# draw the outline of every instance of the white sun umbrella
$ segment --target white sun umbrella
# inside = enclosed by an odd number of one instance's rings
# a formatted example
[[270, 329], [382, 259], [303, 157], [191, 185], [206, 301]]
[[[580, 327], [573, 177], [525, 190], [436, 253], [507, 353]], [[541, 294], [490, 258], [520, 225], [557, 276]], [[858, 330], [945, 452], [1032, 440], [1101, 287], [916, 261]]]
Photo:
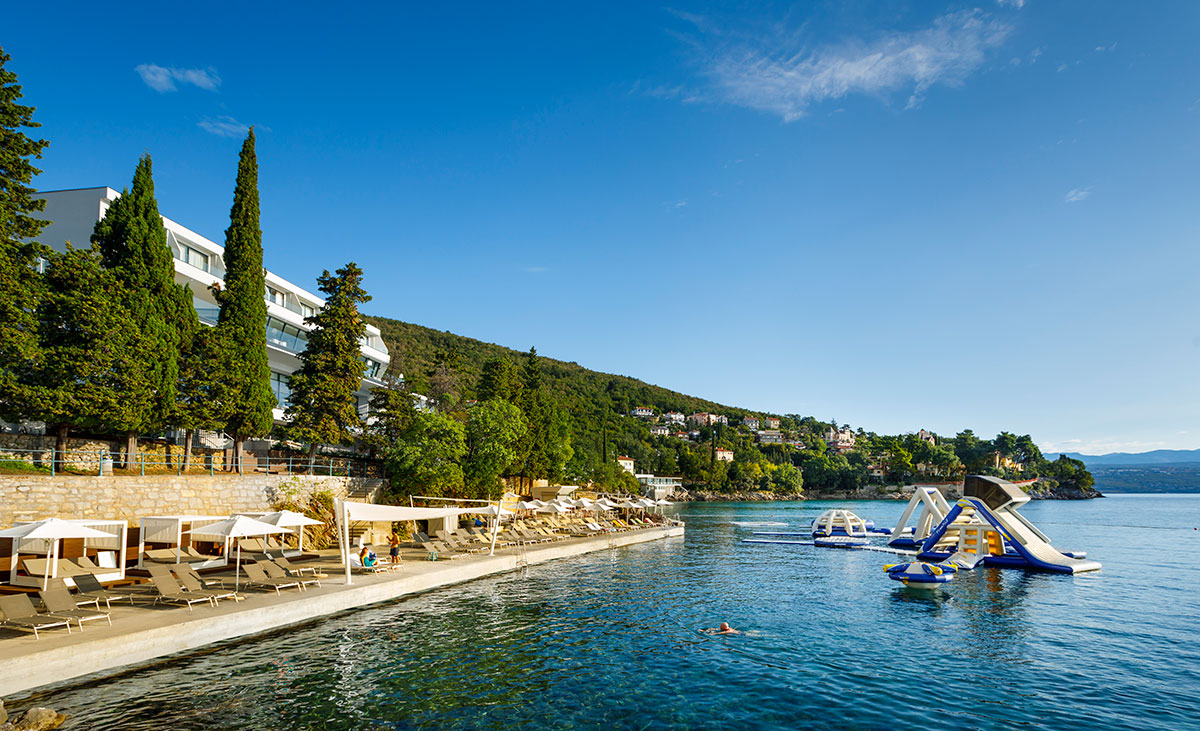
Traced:
[[[215, 536], [226, 538], [265, 537], [272, 534], [291, 533], [291, 529], [275, 525], [244, 516], [235, 516], [228, 519], [211, 524], [194, 528], [187, 532], [192, 535]], [[240, 589], [240, 540], [237, 547], [237, 560], [235, 578], [235, 590]]]
[[603, 505], [608, 508], [612, 508], [616, 507], [616, 503], [612, 501], [607, 497], [603, 497], [596, 501], [598, 505], [599, 504]]
[[656, 505], [661, 507], [674, 505], [671, 501], [664, 499], [659, 498], [655, 503]]
[[591, 500], [587, 498], [581, 498], [575, 502], [575, 506], [582, 509], [587, 510], [591, 510], [593, 505], [595, 505], [595, 501]]
[[548, 503], [545, 502], [539, 499], [534, 499], [528, 502], [535, 505], [538, 508], [546, 506]]
[[[285, 528], [299, 528], [314, 525], [325, 525], [322, 521], [310, 517], [294, 511], [284, 510], [265, 514], [259, 518], [262, 522]], [[303, 548], [304, 530], [297, 531], [299, 537], [298, 549], [302, 552]]]
[[536, 512], [540, 514], [556, 514], [568, 512], [568, 508], [567, 508], [555, 503], [551, 503], [536, 509]]
[[656, 506], [656, 502], [647, 498], [642, 498], [640, 501], [642, 507], [649, 508]]
[[111, 534], [69, 521], [57, 518], [49, 518], [42, 520], [24, 524], [0, 531], [0, 538], [14, 538], [13, 546], [14, 562], [17, 554], [17, 539], [32, 540], [45, 540], [49, 542], [48, 556], [50, 564], [43, 578], [43, 589], [47, 589], [50, 575], [56, 573], [58, 558], [58, 543], [61, 538], [113, 538]]

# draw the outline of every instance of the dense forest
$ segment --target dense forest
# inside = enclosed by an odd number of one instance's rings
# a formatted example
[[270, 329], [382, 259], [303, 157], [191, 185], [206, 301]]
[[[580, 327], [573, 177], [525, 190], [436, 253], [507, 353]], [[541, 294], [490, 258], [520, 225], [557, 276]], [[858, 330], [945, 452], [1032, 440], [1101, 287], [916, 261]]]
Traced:
[[[379, 327], [392, 355], [391, 376], [404, 376], [404, 388], [429, 398], [437, 411], [467, 423], [480, 403], [493, 401], [498, 391], [512, 391], [504, 400], [519, 405], [520, 374], [536, 362], [537, 377], [551, 408], [557, 409], [570, 440], [557, 454], [562, 463], [540, 472], [548, 478], [632, 490], [634, 481], [614, 463], [618, 455], [634, 458], [638, 472], [681, 476], [686, 484], [721, 492], [763, 490], [792, 494], [802, 491], [853, 490], [873, 482], [952, 481], [969, 472], [1001, 476], [1018, 481], [1040, 478], [1088, 490], [1093, 480], [1081, 462], [1064, 457], [1047, 461], [1030, 437], [1002, 432], [992, 439], [981, 439], [968, 429], [950, 437], [928, 434], [883, 435], [808, 416], [752, 412], [672, 391], [630, 377], [594, 372], [575, 363], [549, 359], [469, 338], [387, 318], [369, 317], [368, 321]], [[668, 423], [662, 416], [669, 412], [719, 414], [728, 422], [709, 425]], [[780, 422], [766, 443], [751, 419], [775, 416]], [[509, 465], [505, 475], [530, 475], [522, 465]], [[636, 407], [648, 408], [654, 415], [641, 418], [631, 415]], [[732, 460], [717, 459], [719, 449], [732, 452]], [[514, 386], [496, 388], [496, 379], [514, 381]], [[841, 445], [826, 440], [840, 433]]]

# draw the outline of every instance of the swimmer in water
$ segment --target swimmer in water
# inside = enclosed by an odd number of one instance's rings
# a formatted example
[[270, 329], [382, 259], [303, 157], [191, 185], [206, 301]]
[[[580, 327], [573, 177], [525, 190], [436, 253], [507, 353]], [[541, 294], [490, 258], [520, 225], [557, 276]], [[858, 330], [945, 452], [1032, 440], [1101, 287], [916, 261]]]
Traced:
[[711, 634], [732, 635], [738, 635], [743, 633], [733, 628], [726, 622], [722, 622], [717, 628], [708, 628], [704, 631]]

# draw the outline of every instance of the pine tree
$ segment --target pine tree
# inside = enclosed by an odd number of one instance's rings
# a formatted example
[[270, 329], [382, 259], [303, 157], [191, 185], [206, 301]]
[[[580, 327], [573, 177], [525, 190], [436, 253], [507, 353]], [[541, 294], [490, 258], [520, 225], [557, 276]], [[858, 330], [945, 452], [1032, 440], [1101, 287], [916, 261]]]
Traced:
[[33, 189], [28, 185], [40, 171], [29, 160], [40, 158], [48, 143], [45, 139], [31, 139], [22, 130], [40, 127], [33, 119], [34, 108], [18, 103], [22, 96], [22, 87], [17, 83], [17, 75], [4, 67], [11, 57], [0, 48], [0, 294], [0, 369], [0, 418], [17, 421], [30, 418], [32, 394], [28, 390], [27, 371], [35, 365], [38, 353], [35, 312], [41, 295], [42, 278], [35, 274], [38, 259], [46, 254], [44, 247], [30, 242], [48, 222], [31, 215], [44, 209], [44, 201], [32, 198]]
[[527, 430], [518, 452], [518, 459], [514, 461], [520, 475], [530, 480], [545, 479], [552, 481], [562, 479], [566, 465], [573, 453], [570, 443], [570, 428], [569, 417], [546, 391], [542, 381], [541, 365], [535, 348], [531, 348], [522, 367], [523, 388], [519, 398], [519, 405], [526, 418]]
[[166, 235], [155, 199], [151, 157], [142, 155], [135, 171], [132, 187], [111, 204], [105, 216], [95, 225], [92, 241], [98, 248], [102, 262], [120, 281], [121, 304], [130, 316], [122, 325], [128, 332], [124, 336], [141, 341], [145, 348], [132, 355], [131, 403], [144, 404], [143, 409], [123, 410], [124, 418], [114, 426], [127, 435], [126, 466], [131, 465], [136, 454], [138, 432], [155, 431], [170, 425], [177, 417], [176, 393], [179, 375], [180, 325], [180, 302], [183, 296], [174, 280], [173, 258], [166, 242]]
[[290, 422], [287, 430], [293, 439], [310, 443], [309, 460], [311, 468], [319, 443], [336, 444], [352, 438], [351, 428], [361, 426], [356, 395], [366, 368], [360, 354], [360, 340], [365, 336], [365, 325], [357, 306], [371, 299], [361, 286], [363, 272], [355, 263], [351, 262], [331, 276], [326, 269], [318, 280], [318, 289], [327, 296], [324, 308], [305, 320], [312, 327], [305, 351], [299, 356], [303, 364], [289, 378], [291, 404], [286, 412]]
[[36, 397], [30, 416], [45, 423], [56, 435], [55, 460], [61, 463], [70, 428], [113, 431], [139, 418], [150, 407], [151, 395], [138, 385], [141, 354], [147, 351], [141, 330], [125, 326], [132, 315], [122, 305], [129, 298], [120, 277], [114, 271], [103, 268], [97, 251], [93, 248], [81, 250], [70, 248], [64, 253], [50, 253], [46, 271], [46, 293], [38, 308], [38, 339], [44, 355], [28, 378]]
[[182, 469], [185, 473], [191, 465], [191, 445], [197, 430], [216, 430], [224, 427], [227, 416], [227, 389], [226, 376], [230, 369], [222, 331], [204, 326], [198, 326], [193, 335], [185, 341], [187, 346], [181, 352], [178, 426], [184, 429], [185, 433]]
[[483, 365], [476, 396], [478, 401], [497, 399], [516, 404], [521, 388], [520, 375], [515, 364], [507, 356], [503, 356], [489, 360]]
[[267, 313], [259, 203], [258, 174], [254, 132], [251, 128], [241, 149], [229, 227], [225, 233], [225, 288], [216, 293], [220, 309], [218, 324], [228, 364], [224, 377], [227, 391], [227, 418], [224, 429], [234, 438], [235, 463], [240, 472], [242, 448], [245, 439], [265, 436], [271, 431], [276, 400], [272, 391], [265, 336]]

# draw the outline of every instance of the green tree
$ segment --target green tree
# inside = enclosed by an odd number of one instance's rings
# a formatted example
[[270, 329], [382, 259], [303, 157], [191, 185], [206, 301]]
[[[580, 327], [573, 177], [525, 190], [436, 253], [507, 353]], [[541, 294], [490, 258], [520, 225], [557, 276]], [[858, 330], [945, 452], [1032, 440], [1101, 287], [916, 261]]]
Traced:
[[336, 444], [351, 439], [351, 429], [361, 425], [356, 397], [366, 367], [360, 355], [360, 340], [365, 336], [365, 325], [357, 307], [371, 298], [361, 286], [363, 272], [355, 263], [351, 262], [331, 276], [326, 269], [318, 280], [318, 289], [326, 295], [325, 306], [305, 321], [313, 327], [305, 349], [300, 355], [301, 367], [288, 378], [291, 394], [287, 415], [290, 420], [287, 430], [296, 440], [309, 442], [310, 470], [320, 443]]
[[[181, 355], [177, 426], [185, 430], [182, 470], [186, 471], [191, 465], [192, 443], [197, 430], [220, 430], [228, 421], [228, 384], [227, 375], [230, 371], [229, 354], [222, 330], [198, 325], [190, 337], [186, 339]], [[189, 302], [186, 306], [195, 313]]]
[[251, 127], [240, 153], [229, 226], [226, 231], [224, 257], [226, 269], [223, 289], [214, 290], [220, 309], [217, 325], [225, 351], [227, 367], [224, 374], [228, 405], [224, 428], [234, 439], [235, 465], [240, 472], [243, 445], [246, 439], [266, 436], [273, 425], [273, 410], [277, 404], [271, 386], [265, 335], [267, 316], [258, 184], [258, 173], [254, 131]]
[[91, 241], [98, 247], [102, 262], [121, 282], [120, 294], [125, 298], [121, 305], [130, 317], [120, 326], [130, 331], [126, 336], [142, 341], [144, 349], [131, 355], [130, 403], [143, 404], [143, 408], [123, 410], [124, 418], [114, 427], [126, 435], [126, 466], [130, 466], [137, 452], [137, 437], [140, 432], [160, 430], [176, 419], [179, 362], [182, 334], [179, 329], [181, 285], [175, 284], [173, 258], [166, 242], [166, 235], [155, 199], [151, 159], [148, 154], [142, 156], [135, 171], [131, 188], [111, 203], [104, 217], [95, 226]]
[[32, 197], [31, 179], [41, 172], [30, 160], [41, 158], [48, 141], [28, 137], [22, 130], [40, 127], [33, 119], [34, 107], [20, 104], [22, 92], [17, 75], [5, 67], [11, 57], [0, 48], [0, 293], [0, 390], [0, 418], [13, 421], [28, 419], [33, 408], [31, 385], [21, 373], [34, 366], [39, 354], [36, 312], [41, 296], [43, 279], [35, 275], [38, 259], [46, 256], [45, 248], [31, 242], [48, 222], [32, 215], [43, 210], [46, 202]]
[[491, 399], [474, 405], [469, 411], [465, 430], [466, 444], [464, 467], [465, 483], [471, 497], [493, 497], [501, 486], [501, 476], [518, 456], [518, 448], [528, 429], [523, 413], [515, 405], [499, 399]]
[[35, 397], [29, 417], [45, 422], [56, 438], [54, 459], [61, 463], [71, 428], [103, 432], [122, 428], [150, 407], [150, 395], [139, 384], [139, 357], [146, 347], [142, 330], [126, 327], [130, 314], [122, 306], [128, 299], [118, 274], [103, 267], [95, 249], [69, 249], [64, 253], [50, 253], [46, 273], [47, 289], [37, 312], [38, 338], [44, 356], [24, 375]]
[[522, 367], [522, 377], [523, 387], [520, 398], [520, 405], [528, 424], [527, 434], [522, 444], [516, 469], [518, 474], [530, 480], [541, 479], [556, 481], [562, 478], [566, 464], [570, 461], [573, 451], [570, 445], [571, 429], [569, 417], [547, 392], [542, 380], [541, 364], [535, 348], [531, 348]]
[[455, 495], [463, 490], [464, 476], [461, 464], [466, 452], [466, 431], [463, 425], [445, 414], [434, 412], [415, 412], [400, 438], [390, 448], [385, 456], [393, 492], [397, 496], [420, 494], [435, 496]]
[[497, 399], [511, 403], [517, 402], [521, 389], [520, 372], [511, 359], [506, 356], [490, 359], [483, 365], [476, 394], [478, 401]]
[[412, 397], [401, 379], [389, 376], [385, 378], [383, 385], [372, 390], [368, 408], [368, 420], [363, 432], [364, 440], [374, 456], [387, 453], [403, 436], [417, 413]]

